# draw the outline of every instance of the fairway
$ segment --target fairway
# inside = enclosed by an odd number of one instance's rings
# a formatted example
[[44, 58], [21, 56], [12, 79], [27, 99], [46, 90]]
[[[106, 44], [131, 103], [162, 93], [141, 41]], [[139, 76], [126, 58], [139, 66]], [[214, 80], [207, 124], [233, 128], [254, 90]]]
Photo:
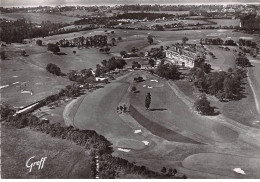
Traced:
[[93, 93], [86, 96], [82, 102], [74, 118], [74, 124], [77, 128], [82, 129], [94, 130], [98, 133], [103, 135], [107, 138], [112, 142], [114, 147], [122, 147], [122, 143], [124, 146], [124, 148], [135, 149], [140, 149], [140, 143], [145, 149], [145, 145], [141, 142], [146, 139], [139, 135], [135, 134], [133, 129], [119, 117], [116, 108], [128, 88], [129, 84], [125, 82], [127, 78], [122, 78], [117, 82], [106, 85], [105, 88], [97, 90]]

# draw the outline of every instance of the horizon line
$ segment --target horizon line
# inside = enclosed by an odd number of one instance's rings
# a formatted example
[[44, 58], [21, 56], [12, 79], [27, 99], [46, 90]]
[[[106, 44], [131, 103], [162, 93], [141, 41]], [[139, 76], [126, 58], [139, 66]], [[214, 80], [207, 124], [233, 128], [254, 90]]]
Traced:
[[63, 4], [65, 5], [57, 4], [52, 4], [34, 5], [16, 5], [4, 6], [0, 6], [0, 7], [7, 8], [16, 7], [20, 8], [25, 7], [23, 8], [38, 7], [42, 6], [45, 7], [52, 7], [59, 6], [63, 7], [68, 6], [83, 6], [87, 7], [90, 6], [116, 6], [133, 5], [138, 5], [136, 4], [143, 5], [161, 5], [159, 6], [166, 5], [177, 5], [175, 6], [182, 5], [246, 5], [255, 4], [260, 5], [260, 3], [254, 2], [248, 2], [243, 3], [239, 2], [232, 2], [220, 3], [222, 2], [216, 3], [218, 2], [213, 3], [209, 2], [210, 3], [174, 3], [156, 4], [158, 3], [150, 4], [143, 3], [125, 4], [95, 4], [91, 5], [83, 4]]

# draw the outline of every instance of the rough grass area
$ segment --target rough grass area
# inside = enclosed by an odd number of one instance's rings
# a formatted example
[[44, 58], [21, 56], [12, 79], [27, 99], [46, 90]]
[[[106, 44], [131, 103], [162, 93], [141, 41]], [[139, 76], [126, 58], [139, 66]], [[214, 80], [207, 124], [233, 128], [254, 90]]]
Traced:
[[[2, 140], [1, 147], [2, 152], [1, 161], [2, 174], [1, 175], [2, 178], [30, 178], [28, 179], [37, 178], [62, 178], [60, 179], [69, 178], [92, 178], [91, 174], [90, 165], [90, 158], [87, 154], [82, 147], [76, 145], [71, 142], [64, 140], [53, 138], [51, 136], [34, 131], [27, 128], [19, 129], [11, 129], [3, 127], [1, 129]], [[43, 169], [38, 170], [36, 165], [34, 166], [31, 173], [29, 173], [29, 169], [25, 167], [28, 159], [33, 156], [35, 156], [35, 161], [41, 160], [41, 157], [47, 157], [46, 161], [44, 165]]]

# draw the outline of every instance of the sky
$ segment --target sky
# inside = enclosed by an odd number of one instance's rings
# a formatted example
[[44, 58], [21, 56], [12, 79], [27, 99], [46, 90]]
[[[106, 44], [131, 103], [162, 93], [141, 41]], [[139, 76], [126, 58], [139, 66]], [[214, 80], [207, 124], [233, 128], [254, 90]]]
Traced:
[[0, 6], [4, 7], [7, 6], [36, 6], [43, 5], [41, 6], [48, 5], [52, 6], [57, 5], [83, 5], [87, 6], [100, 5], [109, 5], [130, 4], [138, 4], [136, 3], [143, 4], [199, 4], [214, 3], [218, 4], [243, 3], [259, 3], [260, 5], [260, 0], [0, 0]]

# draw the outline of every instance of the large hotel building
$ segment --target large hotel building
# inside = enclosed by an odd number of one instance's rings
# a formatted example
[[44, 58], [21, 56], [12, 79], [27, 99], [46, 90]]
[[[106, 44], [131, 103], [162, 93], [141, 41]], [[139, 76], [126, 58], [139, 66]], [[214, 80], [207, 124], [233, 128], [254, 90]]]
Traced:
[[180, 67], [194, 68], [194, 63], [195, 61], [198, 57], [197, 50], [197, 46], [195, 45], [189, 45], [186, 47], [179, 45], [175, 45], [170, 48], [166, 50], [165, 49], [166, 54], [166, 58], [165, 63], [171, 63], [176, 65]]

